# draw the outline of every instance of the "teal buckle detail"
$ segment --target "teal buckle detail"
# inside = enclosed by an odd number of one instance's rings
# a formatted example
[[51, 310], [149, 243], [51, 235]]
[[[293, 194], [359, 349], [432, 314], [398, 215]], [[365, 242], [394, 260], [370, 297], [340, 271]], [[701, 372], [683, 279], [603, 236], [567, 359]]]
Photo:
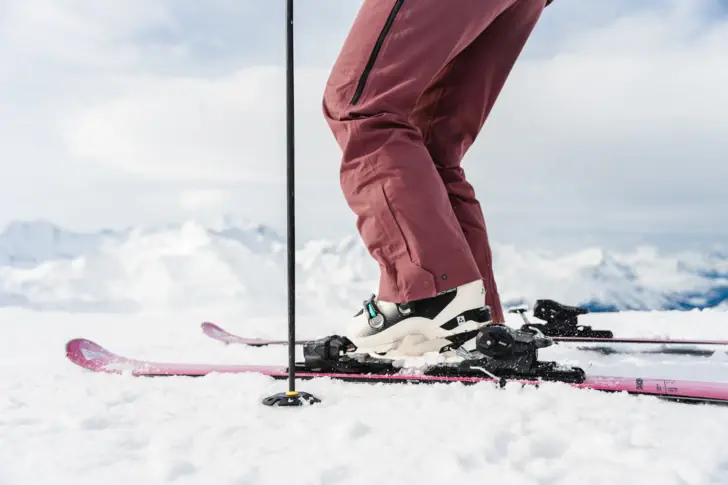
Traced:
[[370, 317], [374, 318], [376, 315], [376, 313], [372, 304], [368, 302], [367, 307]]

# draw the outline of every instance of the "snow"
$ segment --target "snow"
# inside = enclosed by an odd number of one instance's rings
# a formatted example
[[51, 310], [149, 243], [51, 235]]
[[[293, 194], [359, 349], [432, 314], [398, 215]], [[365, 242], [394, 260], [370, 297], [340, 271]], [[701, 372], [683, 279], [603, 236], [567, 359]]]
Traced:
[[[192, 220], [180, 223], [78, 234], [44, 221], [14, 221], [0, 235], [0, 307], [20, 307], [46, 310], [124, 312], [167, 311], [191, 308], [241, 305], [253, 313], [278, 306], [286, 291], [285, 238], [263, 224], [231, 216], [209, 220]], [[626, 253], [591, 247], [565, 254], [494, 243], [495, 271], [505, 306], [532, 304], [537, 298], [550, 298], [595, 309], [624, 310], [659, 310], [715, 307], [728, 300], [728, 249], [693, 250], [666, 253], [647, 245]], [[356, 236], [339, 241], [306, 241], [296, 253], [299, 300], [302, 310], [319, 312], [322, 307], [348, 307], [375, 292], [380, 271]]]
[[[286, 390], [286, 383], [255, 375], [213, 375], [201, 378], [138, 378], [90, 373], [65, 360], [62, 346], [70, 338], [82, 335], [126, 356], [173, 361], [285, 363], [285, 348], [249, 348], [223, 345], [201, 334], [199, 314], [74, 314], [7, 308], [0, 311], [6, 330], [0, 349], [0, 484], [11, 485], [34, 483], [127, 485], [131, 483], [176, 484], [277, 484], [292, 478], [303, 484], [434, 483], [481, 480], [513, 484], [612, 484], [616, 483], [711, 484], [728, 483], [728, 461], [726, 457], [728, 408], [670, 403], [650, 398], [576, 390], [556, 384], [533, 388], [498, 390], [487, 384], [471, 386], [452, 385], [394, 386], [344, 383], [324, 380], [299, 382], [299, 388], [322, 398], [322, 404], [300, 409], [267, 408], [260, 403], [263, 397]], [[564, 347], [544, 350], [542, 359], [558, 357], [584, 366], [593, 373], [728, 380], [728, 358], [722, 353], [711, 358], [668, 356], [604, 356]], [[633, 335], [667, 335], [728, 337], [725, 311], [707, 311], [588, 315], [583, 321]], [[285, 335], [285, 318], [269, 318], [252, 322], [230, 315], [218, 323], [236, 332]], [[319, 334], [330, 326], [311, 317], [302, 317], [300, 333]]]
[[[277, 339], [286, 336], [285, 240], [263, 225], [227, 217], [221, 219], [78, 234], [43, 221], [13, 223], [0, 236], [0, 485], [53, 484], [277, 484], [287, 480], [303, 484], [437, 483], [472, 480], [520, 485], [646, 483], [691, 485], [728, 483], [727, 434], [728, 408], [669, 403], [652, 398], [578, 390], [559, 384], [499, 390], [490, 385], [385, 386], [323, 380], [300, 382], [298, 387], [323, 399], [321, 405], [298, 409], [267, 408], [259, 402], [266, 396], [286, 390], [286, 382], [255, 375], [212, 375], [200, 378], [139, 378], [89, 373], [66, 360], [63, 349], [69, 338], [86, 337], [125, 357], [178, 362], [285, 364], [286, 347], [254, 348], [224, 345], [203, 335], [198, 324], [211, 320], [236, 333]], [[728, 253], [718, 251], [663, 254], [650, 247], [623, 254], [594, 248], [563, 255], [498, 245], [495, 250], [500, 285], [509, 303], [530, 303], [537, 298], [557, 298], [567, 303], [640, 310], [585, 315], [581, 323], [613, 330], [617, 335], [728, 339], [728, 305], [720, 295], [728, 274]], [[378, 273], [357, 238], [340, 241], [309, 241], [298, 250], [298, 337], [314, 337], [341, 331], [344, 321], [375, 288]], [[728, 354], [722, 350], [711, 357], [636, 354], [604, 355], [563, 344], [542, 351], [541, 359], [556, 359], [602, 375], [728, 381]], [[712, 307], [678, 312], [662, 310], [691, 306]], [[508, 314], [510, 325], [521, 325], [518, 315]]]

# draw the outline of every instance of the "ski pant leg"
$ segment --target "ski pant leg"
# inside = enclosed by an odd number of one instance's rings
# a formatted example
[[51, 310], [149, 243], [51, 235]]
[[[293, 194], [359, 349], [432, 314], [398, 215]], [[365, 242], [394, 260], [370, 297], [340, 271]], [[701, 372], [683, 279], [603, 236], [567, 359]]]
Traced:
[[485, 30], [444, 69], [420, 99], [411, 117], [412, 121], [420, 128], [426, 146], [444, 183], [452, 208], [476, 261], [486, 289], [486, 302], [491, 308], [494, 322], [502, 324], [505, 320], [492, 265], [492, 254], [482, 210], [473, 188], [466, 177], [460, 162], [476, 138], [492, 109], [513, 67], [541, 14], [542, 6], [530, 1], [518, 1], [495, 19]]
[[482, 278], [478, 265], [451, 205], [447, 191], [423, 139], [421, 130], [410, 119], [420, 97], [443, 69], [475, 40], [500, 15], [516, 2], [544, 3], [540, 0], [459, 0], [456, 7], [451, 1], [435, 0], [366, 0], [358, 14], [327, 82], [323, 103], [324, 115], [343, 153], [340, 172], [341, 186], [347, 202], [357, 217], [357, 227], [368, 250], [381, 267], [379, 298], [399, 302], [431, 297], [440, 292]]

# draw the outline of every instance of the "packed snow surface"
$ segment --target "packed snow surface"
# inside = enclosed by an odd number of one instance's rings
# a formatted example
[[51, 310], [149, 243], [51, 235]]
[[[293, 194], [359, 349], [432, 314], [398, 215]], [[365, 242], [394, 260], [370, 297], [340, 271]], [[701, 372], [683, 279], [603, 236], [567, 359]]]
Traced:
[[[226, 346], [201, 334], [199, 314], [74, 314], [2, 308], [3, 337], [0, 341], [0, 483], [6, 485], [41, 483], [86, 485], [171, 484], [277, 484], [293, 479], [302, 484], [441, 483], [483, 481], [513, 484], [728, 484], [728, 408], [670, 403], [651, 398], [578, 390], [555, 384], [540, 387], [496, 389], [490, 384], [413, 386], [354, 384], [324, 380], [299, 382], [299, 389], [314, 393], [324, 401], [317, 406], [296, 409], [268, 408], [259, 403], [263, 397], [285, 390], [287, 383], [256, 375], [212, 375], [200, 378], [138, 378], [90, 373], [65, 360], [63, 345], [69, 338], [85, 336], [124, 356], [171, 361], [285, 363], [286, 349]], [[541, 358], [558, 358], [584, 367], [596, 374], [728, 381], [728, 356], [722, 351], [712, 357], [602, 355], [570, 347], [547, 348]], [[712, 311], [654, 312], [588, 315], [583, 321], [627, 335], [728, 338], [728, 312]], [[285, 336], [285, 319], [250, 319], [219, 311], [217, 322], [234, 332], [258, 336]], [[299, 334], [320, 335], [336, 329], [336, 322], [301, 317]]]

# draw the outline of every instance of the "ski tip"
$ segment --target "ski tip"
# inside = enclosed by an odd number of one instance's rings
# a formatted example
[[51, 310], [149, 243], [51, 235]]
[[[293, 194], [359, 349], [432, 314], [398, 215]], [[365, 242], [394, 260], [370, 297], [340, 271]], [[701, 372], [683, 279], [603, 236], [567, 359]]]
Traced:
[[201, 327], [203, 331], [213, 330], [214, 331], [223, 331], [223, 329], [219, 326], [211, 322], [206, 321], [201, 323]]
[[87, 369], [96, 371], [100, 370], [108, 363], [114, 360], [115, 355], [94, 342], [84, 338], [77, 338], [71, 340], [66, 343], [66, 355], [69, 360], [78, 365]]
[[213, 323], [209, 322], [203, 322], [201, 325], [202, 332], [209, 337], [227, 344], [234, 338], [231, 334], [223, 329], [219, 326]]
[[201, 325], [204, 334], [211, 338], [219, 341], [225, 344], [242, 344], [255, 347], [265, 346], [276, 343], [278, 341], [258, 338], [252, 338], [235, 335], [215, 324], [210, 322], [203, 322]]
[[218, 325], [210, 322], [204, 322], [200, 325], [204, 334], [214, 339], [219, 340], [225, 343], [231, 343], [231, 340], [235, 340], [236, 337]]
[[76, 338], [69, 340], [66, 344], [66, 354], [70, 357], [74, 357], [82, 354], [82, 350], [85, 348], [101, 347], [88, 339], [82, 338]]

